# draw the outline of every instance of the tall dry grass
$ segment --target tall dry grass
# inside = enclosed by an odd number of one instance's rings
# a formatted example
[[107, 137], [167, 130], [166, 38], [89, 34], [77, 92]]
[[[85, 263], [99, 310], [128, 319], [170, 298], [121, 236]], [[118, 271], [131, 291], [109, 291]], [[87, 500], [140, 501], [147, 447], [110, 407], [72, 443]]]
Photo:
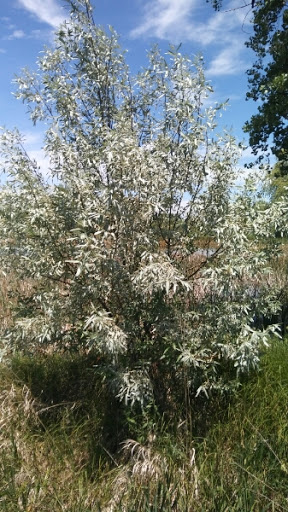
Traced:
[[0, 509], [6, 512], [44, 512], [49, 511], [96, 512], [237, 512], [266, 511], [282, 512], [288, 509], [287, 479], [288, 473], [288, 342], [276, 341], [262, 356], [262, 370], [243, 383], [242, 389], [214, 424], [211, 419], [210, 428], [203, 439], [195, 438], [180, 425], [176, 426], [163, 421], [152, 423], [148, 429], [140, 422], [133, 427], [135, 438], [128, 438], [130, 421], [139, 419], [139, 414], [117, 411], [116, 403], [109, 402], [109, 394], [100, 380], [90, 373], [92, 361], [60, 356], [38, 356], [34, 358], [15, 357], [9, 366], [0, 366], [0, 443], [1, 447], [0, 470]]

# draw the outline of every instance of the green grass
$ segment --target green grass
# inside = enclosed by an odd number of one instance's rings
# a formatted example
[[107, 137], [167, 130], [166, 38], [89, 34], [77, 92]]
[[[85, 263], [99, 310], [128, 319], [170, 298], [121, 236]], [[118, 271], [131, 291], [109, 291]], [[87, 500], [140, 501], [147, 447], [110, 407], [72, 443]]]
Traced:
[[204, 481], [204, 494], [208, 495], [210, 489], [218, 489], [211, 500], [216, 510], [247, 511], [288, 510], [288, 494], [287, 490], [288, 466], [288, 342], [275, 341], [272, 347], [266, 351], [262, 358], [261, 372], [247, 381], [236, 400], [230, 407], [227, 422], [218, 425], [211, 430], [203, 445], [206, 453], [205, 470], [211, 476]]
[[[18, 356], [6, 366], [0, 366], [0, 439], [1, 447], [0, 470], [0, 510], [4, 512], [93, 512], [201, 512], [256, 512], [288, 510], [288, 342], [275, 341], [262, 357], [261, 371], [248, 378], [235, 398], [221, 405], [215, 414], [215, 402], [211, 404], [210, 427], [203, 438], [195, 437], [183, 425], [176, 429], [172, 419], [142, 418], [132, 411], [128, 414], [113, 398], [105, 383], [93, 370], [94, 356], [51, 356], [30, 358]], [[210, 407], [206, 403], [205, 418]]]

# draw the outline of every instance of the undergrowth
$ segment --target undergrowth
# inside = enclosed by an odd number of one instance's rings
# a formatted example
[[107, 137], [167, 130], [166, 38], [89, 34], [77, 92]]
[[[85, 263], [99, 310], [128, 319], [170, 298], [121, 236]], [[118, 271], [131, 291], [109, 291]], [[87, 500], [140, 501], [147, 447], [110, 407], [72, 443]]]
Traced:
[[161, 417], [152, 409], [141, 415], [139, 411], [127, 410], [116, 401], [105, 382], [95, 371], [95, 359], [93, 354], [86, 356], [56, 355], [33, 357], [18, 356], [0, 368], [0, 398], [2, 405], [0, 415], [0, 436], [1, 448], [0, 471], [0, 509], [4, 512], [44, 512], [48, 511], [95, 512], [193, 512], [203, 511], [220, 512], [256, 512], [288, 510], [288, 341], [276, 341], [263, 355], [260, 372], [246, 381], [233, 399], [206, 404], [205, 427], [201, 433], [198, 410], [196, 423], [191, 430], [190, 410], [180, 423], [167, 415]]

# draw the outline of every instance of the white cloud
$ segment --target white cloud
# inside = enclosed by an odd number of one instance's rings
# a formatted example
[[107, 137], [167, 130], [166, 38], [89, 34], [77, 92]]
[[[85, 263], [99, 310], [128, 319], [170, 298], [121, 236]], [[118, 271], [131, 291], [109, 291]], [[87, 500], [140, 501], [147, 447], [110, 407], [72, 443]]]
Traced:
[[[209, 46], [211, 51], [216, 54], [209, 67], [210, 76], [237, 74], [247, 68], [247, 64], [241, 56], [245, 49], [244, 42], [247, 38], [247, 34], [241, 29], [245, 18], [245, 10], [239, 8], [239, 0], [230, 0], [224, 12], [214, 12], [211, 6], [197, 0], [150, 0], [144, 4], [143, 21], [131, 31], [130, 36], [134, 38], [139, 37], [155, 37], [176, 42], [182, 42], [189, 41], [198, 46], [200, 51]], [[238, 9], [233, 10], [236, 6]], [[249, 22], [248, 18], [245, 23]]]
[[2, 48], [0, 48], [0, 54], [5, 54], [6, 52], [6, 50]]
[[19, 5], [27, 10], [33, 14], [37, 17], [39, 21], [44, 22], [53, 27], [53, 28], [57, 28], [65, 19], [64, 12], [56, 1], [57, 0], [18, 0]]
[[223, 50], [212, 60], [209, 67], [206, 72], [209, 76], [235, 75], [236, 75], [247, 69], [247, 63], [241, 58], [242, 48], [237, 45]]
[[[239, 0], [232, 0], [227, 6], [228, 11], [220, 12], [214, 12], [210, 4], [206, 6], [204, 2], [199, 5], [199, 0], [151, 0], [145, 3], [144, 12], [144, 18], [142, 23], [130, 32], [130, 36], [135, 37], [145, 36], [173, 40], [180, 37], [182, 41], [187, 40], [197, 42], [204, 46], [211, 44], [220, 44], [227, 42], [234, 41], [235, 35], [235, 29], [241, 29], [243, 21], [243, 14], [239, 13], [239, 10], [231, 10], [237, 1], [239, 6]], [[244, 40], [246, 36], [242, 32], [242, 39]]]
[[189, 28], [188, 16], [196, 5], [196, 0], [154, 0], [147, 3], [144, 12], [144, 21], [130, 33], [132, 37], [138, 37], [146, 35], [151, 36], [155, 36], [162, 39], [170, 39], [170, 34], [173, 33], [177, 38], [178, 30], [181, 30], [182, 34]]
[[20, 39], [25, 37], [25, 34], [23, 30], [14, 30], [7, 38], [8, 40], [19, 39]]
[[25, 147], [30, 147], [28, 148], [32, 149], [32, 145], [34, 150], [35, 148], [35, 144], [38, 150], [39, 149], [39, 145], [43, 142], [44, 132], [36, 130], [34, 131], [25, 131], [23, 134], [23, 138]]

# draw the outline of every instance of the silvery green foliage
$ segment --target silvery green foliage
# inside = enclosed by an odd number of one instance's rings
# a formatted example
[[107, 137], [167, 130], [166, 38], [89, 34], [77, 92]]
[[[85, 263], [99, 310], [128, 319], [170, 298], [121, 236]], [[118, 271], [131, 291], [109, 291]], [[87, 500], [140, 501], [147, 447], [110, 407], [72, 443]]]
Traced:
[[58, 30], [54, 48], [46, 49], [39, 60], [37, 74], [26, 71], [17, 79], [18, 97], [27, 104], [33, 123], [44, 122], [47, 127], [44, 144], [54, 182], [45, 180], [25, 151], [21, 137], [17, 131], [4, 133], [2, 137], [2, 153], [7, 182], [1, 189], [1, 263], [6, 275], [10, 273], [35, 284], [33, 293], [23, 299], [15, 312], [14, 327], [2, 335], [10, 348], [34, 351], [52, 345], [59, 348], [99, 351], [100, 365], [112, 369], [113, 380], [118, 383], [117, 395], [126, 402], [143, 402], [153, 396], [153, 385], [159, 378], [176, 381], [188, 372], [190, 384], [207, 393], [210, 388], [228, 385], [221, 378], [222, 367], [230, 363], [237, 372], [248, 371], [258, 365], [260, 346], [268, 340], [268, 333], [253, 329], [254, 318], [277, 309], [276, 292], [272, 284], [264, 286], [273, 247], [264, 246], [273, 231], [279, 211], [258, 208], [250, 193], [230, 194], [237, 172], [238, 149], [230, 134], [216, 135], [216, 118], [222, 108], [206, 106], [211, 89], [204, 77], [201, 59], [190, 60], [173, 47], [163, 56], [157, 47], [150, 52], [148, 66], [135, 77], [130, 74], [113, 29], [108, 35], [94, 24], [88, 0], [71, 0], [71, 19]]

